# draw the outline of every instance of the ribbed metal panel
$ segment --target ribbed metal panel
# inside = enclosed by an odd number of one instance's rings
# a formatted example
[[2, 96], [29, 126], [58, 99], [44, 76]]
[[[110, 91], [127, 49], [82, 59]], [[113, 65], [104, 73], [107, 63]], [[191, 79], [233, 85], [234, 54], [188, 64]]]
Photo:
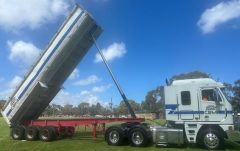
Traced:
[[102, 31], [102, 30], [96, 23], [89, 13], [84, 10], [77, 5], [72, 12], [60, 28], [49, 44], [44, 52], [36, 63], [29, 72], [26, 77], [13, 94], [5, 105], [2, 113], [5, 118], [9, 124], [19, 124], [27, 120], [36, 119], [44, 110], [53, 99], [59, 91], [61, 87], [64, 82], [72, 72], [88, 51], [93, 44], [92, 37], [98, 38]]

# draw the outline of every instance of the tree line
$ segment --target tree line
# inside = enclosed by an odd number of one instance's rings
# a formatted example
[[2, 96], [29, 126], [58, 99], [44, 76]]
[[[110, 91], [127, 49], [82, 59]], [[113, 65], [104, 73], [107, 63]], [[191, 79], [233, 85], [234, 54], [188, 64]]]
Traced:
[[[123, 116], [128, 114], [127, 106], [126, 108], [124, 101], [120, 101], [119, 105], [113, 107], [111, 104], [104, 106], [99, 103], [95, 104], [90, 104], [86, 102], [81, 102], [78, 106], [74, 106], [70, 104], [63, 105], [51, 104], [48, 106], [42, 114], [42, 116], [84, 116], [88, 117], [89, 116], [93, 117], [96, 116], [111, 117], [112, 115], [117, 116]], [[146, 95], [144, 100], [140, 104], [134, 100], [128, 100], [133, 109], [137, 113], [157, 113], [164, 114], [164, 86], [160, 85], [154, 89], [149, 91]], [[236, 80], [233, 84], [224, 83], [226, 87], [229, 100], [232, 105], [235, 112], [240, 112], [240, 80]], [[172, 76], [169, 80], [165, 80], [167, 84], [171, 84], [175, 80], [191, 79], [202, 78], [211, 78], [211, 75], [203, 72], [197, 71], [186, 73]], [[3, 99], [0, 103], [0, 110], [6, 102]]]

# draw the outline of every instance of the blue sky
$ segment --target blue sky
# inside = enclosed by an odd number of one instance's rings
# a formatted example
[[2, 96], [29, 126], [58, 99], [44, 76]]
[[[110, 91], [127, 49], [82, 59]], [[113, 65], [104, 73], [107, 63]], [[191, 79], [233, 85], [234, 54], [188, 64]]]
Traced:
[[[165, 79], [177, 74], [198, 70], [210, 73], [215, 79], [226, 82], [231, 83], [240, 78], [239, 62], [240, 50], [239, 52], [240, 44], [239, 40], [240, 30], [240, 0], [230, 0], [226, 1], [218, 0], [203, 0], [199, 1], [193, 0], [184, 1], [174, 0], [163, 0], [159, 1], [155, 0], [82, 0], [45, 0], [41, 1], [35, 0], [0, 0], [0, 99], [4, 99], [11, 94], [13, 90], [48, 43], [56, 32], [75, 3], [79, 3], [89, 12], [90, 12], [98, 23], [104, 30], [98, 41], [121, 85], [129, 98], [141, 102], [144, 98], [147, 92], [165, 83]], [[92, 47], [81, 63], [76, 69], [69, 79], [64, 83], [64, 88], [55, 99], [53, 103], [64, 104], [68, 103], [76, 105], [84, 101], [91, 103], [101, 102], [106, 105], [112, 97], [115, 105], [118, 104], [121, 98], [108, 73], [105, 67], [96, 56], [96, 48]]]

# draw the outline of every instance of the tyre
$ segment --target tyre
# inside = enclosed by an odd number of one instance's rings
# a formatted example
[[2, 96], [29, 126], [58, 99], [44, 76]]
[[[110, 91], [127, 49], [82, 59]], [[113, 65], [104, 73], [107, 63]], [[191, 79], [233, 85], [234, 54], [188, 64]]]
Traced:
[[149, 136], [151, 136], [148, 133], [148, 131], [141, 127], [136, 127], [132, 129], [129, 134], [129, 138], [128, 138], [132, 146], [139, 147], [143, 147], [147, 146], [150, 141], [151, 140]]
[[119, 127], [114, 127], [116, 126], [108, 128], [105, 134], [105, 139], [109, 145], [118, 146], [123, 145], [125, 138], [123, 129]]
[[37, 127], [31, 126], [29, 127], [27, 127], [25, 131], [25, 136], [28, 141], [33, 141], [38, 139], [38, 134], [39, 132]]
[[51, 126], [48, 128], [52, 129], [53, 133], [53, 139], [55, 139], [59, 136], [59, 132], [57, 127]]
[[209, 128], [209, 129], [204, 130], [200, 135], [198, 139], [199, 142], [198, 143], [202, 146], [207, 149], [215, 150], [216, 149], [222, 149], [224, 145], [224, 139], [223, 134], [216, 130], [212, 129]]
[[54, 129], [50, 127], [44, 127], [40, 129], [39, 136], [42, 141], [52, 141], [53, 140], [55, 136], [54, 135]]
[[23, 126], [15, 126], [17, 127], [13, 127], [11, 130], [11, 137], [15, 140], [20, 140], [24, 139], [24, 135], [25, 129]]
[[73, 136], [75, 132], [75, 128], [71, 126], [67, 126], [69, 127], [66, 127], [65, 131], [65, 135], [69, 137], [72, 137]]
[[67, 132], [66, 127], [60, 127], [59, 130], [59, 135], [61, 138], [66, 136], [66, 130]]

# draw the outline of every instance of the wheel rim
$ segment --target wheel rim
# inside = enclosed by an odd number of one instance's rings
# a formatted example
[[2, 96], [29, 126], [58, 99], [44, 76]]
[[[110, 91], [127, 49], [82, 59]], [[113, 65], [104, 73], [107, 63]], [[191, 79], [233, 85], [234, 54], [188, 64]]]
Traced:
[[113, 131], [111, 131], [109, 135], [109, 139], [111, 143], [115, 144], [119, 141], [120, 137], [119, 139], [119, 133], [115, 130]]
[[42, 137], [43, 140], [47, 140], [49, 136], [49, 131], [47, 130], [43, 130]]
[[137, 145], [138, 145], [142, 144], [143, 140], [143, 136], [141, 132], [135, 131], [137, 132], [133, 132], [132, 135], [132, 142]]
[[14, 130], [13, 136], [15, 139], [19, 138], [20, 134], [20, 130], [19, 129], [15, 129], [17, 130]]
[[217, 135], [211, 132], [210, 132], [206, 134], [204, 138], [204, 142], [207, 147], [211, 149], [217, 148], [219, 144], [219, 139]]
[[30, 139], [34, 138], [33, 137], [33, 130], [29, 130], [27, 134], [27, 137]]

